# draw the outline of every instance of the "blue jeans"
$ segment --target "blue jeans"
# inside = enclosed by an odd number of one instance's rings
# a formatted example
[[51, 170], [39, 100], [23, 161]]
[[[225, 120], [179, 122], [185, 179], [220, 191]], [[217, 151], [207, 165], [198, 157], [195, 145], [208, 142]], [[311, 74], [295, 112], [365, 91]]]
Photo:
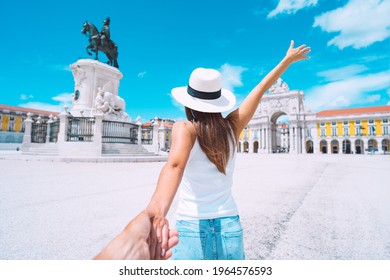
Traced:
[[197, 220], [178, 220], [176, 223], [176, 228], [179, 233], [179, 244], [173, 248], [172, 260], [241, 260], [245, 259], [243, 240], [243, 233], [240, 221], [238, 216], [233, 216], [231, 217], [226, 217], [213, 219]]

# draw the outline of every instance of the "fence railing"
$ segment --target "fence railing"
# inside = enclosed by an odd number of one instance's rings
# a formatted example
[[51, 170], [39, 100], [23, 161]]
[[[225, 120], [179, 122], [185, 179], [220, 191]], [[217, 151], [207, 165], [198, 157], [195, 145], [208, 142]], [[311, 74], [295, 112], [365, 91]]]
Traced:
[[102, 143], [117, 143], [134, 144], [138, 144], [138, 125], [130, 123], [119, 122], [113, 121], [107, 121], [103, 120], [102, 139]]
[[74, 142], [72, 141], [81, 142], [91, 142], [93, 137], [93, 131], [95, 120], [95, 118], [91, 117], [68, 117], [68, 118], [67, 141]]
[[49, 134], [49, 142], [53, 143], [57, 142], [58, 138], [59, 128], [59, 121], [55, 121], [49, 124], [50, 133]]
[[47, 128], [47, 124], [45, 123], [32, 123], [31, 132], [31, 142], [34, 143], [45, 143], [46, 141]]

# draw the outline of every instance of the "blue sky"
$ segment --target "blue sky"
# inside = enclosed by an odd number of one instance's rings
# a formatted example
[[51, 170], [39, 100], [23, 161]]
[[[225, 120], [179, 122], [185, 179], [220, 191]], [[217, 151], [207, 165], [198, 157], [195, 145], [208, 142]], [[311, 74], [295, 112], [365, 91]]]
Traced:
[[[184, 118], [183, 108], [174, 102], [170, 95], [171, 88], [186, 85], [191, 71], [198, 67], [216, 68], [222, 72], [224, 85], [236, 93], [239, 104], [247, 93], [275, 66], [284, 55], [292, 38], [299, 45], [304, 43], [312, 47], [311, 60], [293, 64], [282, 77], [291, 88], [305, 91], [306, 106], [316, 112], [326, 109], [372, 106], [390, 104], [390, 1], [370, 0], [294, 0], [243, 0], [239, 1], [205, 0], [81, 1], [37, 1], [8, 1], [2, 4], [0, 14], [3, 24], [0, 48], [2, 59], [0, 74], [0, 103], [10, 105], [60, 111], [64, 103], [71, 104], [71, 95], [74, 91], [74, 81], [69, 65], [82, 58], [89, 58], [85, 50], [88, 40], [81, 32], [82, 24], [87, 20], [95, 24], [99, 31], [106, 16], [111, 18], [111, 39], [118, 45], [120, 69], [124, 76], [119, 86], [119, 95], [126, 100], [126, 110], [133, 119], [139, 116], [145, 121], [157, 116], [177, 119]], [[104, 55], [100, 54], [101, 60], [106, 61]]]

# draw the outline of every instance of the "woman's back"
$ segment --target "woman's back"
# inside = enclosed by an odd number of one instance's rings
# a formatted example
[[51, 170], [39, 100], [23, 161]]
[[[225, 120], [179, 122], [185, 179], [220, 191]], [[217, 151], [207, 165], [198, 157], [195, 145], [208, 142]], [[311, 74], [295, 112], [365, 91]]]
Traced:
[[190, 154], [183, 176], [180, 187], [180, 200], [177, 212], [177, 218], [182, 220], [197, 219], [211, 219], [223, 216], [233, 216], [238, 214], [236, 205], [232, 196], [233, 174], [235, 163], [234, 145], [230, 142], [230, 156], [226, 168], [226, 175], [220, 172], [217, 168], [215, 164], [210, 161], [202, 150], [197, 139], [196, 139]]

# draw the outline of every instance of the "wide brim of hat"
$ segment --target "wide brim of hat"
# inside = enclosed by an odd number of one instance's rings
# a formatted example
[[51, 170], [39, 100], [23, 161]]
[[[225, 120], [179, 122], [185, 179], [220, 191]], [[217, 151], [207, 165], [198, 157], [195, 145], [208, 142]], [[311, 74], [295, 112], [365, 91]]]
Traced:
[[225, 112], [231, 110], [234, 106], [236, 102], [236, 98], [234, 94], [230, 91], [226, 89], [222, 88], [221, 92], [221, 96], [217, 99], [208, 100], [197, 98], [192, 96], [187, 93], [187, 86], [181, 87], [173, 88], [171, 92], [176, 101], [185, 106], [189, 108], [200, 112], [215, 113]]

